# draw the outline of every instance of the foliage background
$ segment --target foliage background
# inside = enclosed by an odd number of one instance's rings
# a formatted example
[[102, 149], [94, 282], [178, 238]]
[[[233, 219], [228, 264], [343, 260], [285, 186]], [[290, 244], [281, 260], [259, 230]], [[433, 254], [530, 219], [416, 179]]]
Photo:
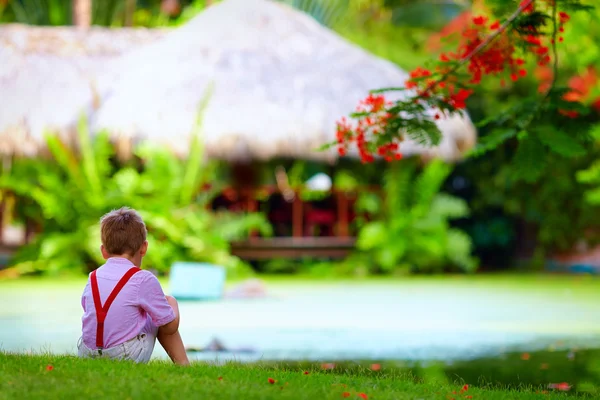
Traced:
[[[545, 169], [534, 179], [524, 180], [513, 167], [519, 140], [512, 139], [493, 147], [483, 156], [470, 158], [456, 166], [448, 175], [440, 190], [466, 200], [471, 210], [455, 220], [446, 220], [448, 229], [459, 228], [469, 233], [475, 253], [486, 267], [505, 267], [513, 265], [518, 258], [530, 259], [529, 265], [539, 266], [550, 253], [571, 249], [584, 238], [592, 246], [596, 241], [600, 222], [598, 208], [600, 201], [600, 170], [599, 158], [600, 126], [598, 113], [593, 113], [567, 126], [560, 127], [562, 134], [568, 137], [590, 131], [592, 137], [581, 154], [564, 157], [555, 154], [544, 160]], [[474, 3], [468, 1], [356, 0], [281, 0], [312, 15], [320, 23], [335, 30], [351, 41], [407, 70], [422, 65], [450, 46], [440, 42], [439, 32], [459, 27]], [[583, 76], [592, 68], [600, 69], [600, 7], [589, 14], [574, 14], [559, 49], [560, 65], [559, 84], [570, 85], [573, 77]], [[468, 109], [473, 121], [478, 122], [495, 116], [538, 91], [539, 81], [534, 73], [527, 78], [505, 88], [494, 82], [487, 84], [468, 101]], [[0, 22], [19, 22], [42, 25], [70, 24], [71, 0], [0, 0]], [[137, 0], [133, 21], [135, 26], [177, 26], [187, 21], [206, 7], [205, 0], [180, 0], [181, 11], [170, 16], [161, 11], [161, 0]], [[125, 0], [95, 1], [93, 22], [98, 25], [123, 26]], [[382, 182], [378, 174], [378, 166], [369, 167], [352, 165], [342, 161], [339, 168], [354, 180], [350, 184]], [[122, 171], [110, 173], [115, 182], [145, 180], [144, 175], [129, 165], [124, 165]], [[20, 203], [22, 215], [39, 215], [41, 211], [32, 200]], [[588, 84], [588, 102], [600, 97], [600, 85], [597, 81]], [[478, 134], [483, 141], [495, 133], [491, 126], [482, 126]], [[382, 270], [380, 261], [378, 266], [367, 266], [370, 271]], [[401, 271], [406, 258], [395, 262]], [[586, 5], [594, 5], [594, 0], [585, 0]], [[167, 261], [156, 259], [156, 266]], [[68, 172], [53, 172], [57, 177]], [[220, 243], [217, 248], [227, 249]], [[109, 151], [100, 147], [96, 151]], [[210, 179], [219, 180], [214, 174]], [[37, 168], [30, 165], [21, 168]]]

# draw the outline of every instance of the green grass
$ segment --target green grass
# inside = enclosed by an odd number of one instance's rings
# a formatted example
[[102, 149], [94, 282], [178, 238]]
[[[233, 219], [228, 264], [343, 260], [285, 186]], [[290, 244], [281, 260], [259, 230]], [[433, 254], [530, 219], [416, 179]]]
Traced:
[[[183, 368], [162, 362], [153, 362], [148, 365], [135, 365], [131, 363], [105, 360], [82, 360], [72, 356], [34, 355], [14, 355], [0, 353], [0, 399], [59, 399], [82, 398], [123, 399], [277, 399], [342, 399], [344, 391], [350, 393], [349, 399], [360, 399], [359, 394], [363, 393], [370, 399], [410, 400], [423, 399], [464, 399], [471, 395], [473, 399], [498, 400], [554, 399], [568, 397], [563, 393], [540, 393], [540, 389], [523, 387], [518, 390], [513, 389], [469, 387], [467, 392], [459, 393], [465, 382], [450, 384], [432, 379], [428, 382], [397, 370], [384, 368], [376, 372], [366, 368], [343, 369], [337, 368], [331, 371], [324, 371], [315, 368], [304, 373], [304, 369], [280, 365], [242, 365], [230, 364], [223, 366], [195, 364], [188, 368]], [[269, 384], [269, 378], [276, 380], [274, 384]]]

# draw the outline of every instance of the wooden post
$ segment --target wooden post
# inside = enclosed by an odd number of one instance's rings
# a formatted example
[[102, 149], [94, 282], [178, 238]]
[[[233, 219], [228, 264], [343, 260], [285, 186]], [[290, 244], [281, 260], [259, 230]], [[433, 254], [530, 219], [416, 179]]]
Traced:
[[303, 237], [303, 204], [297, 192], [293, 201], [293, 212], [292, 219], [293, 237]]
[[[258, 210], [258, 203], [255, 197], [255, 191], [251, 189], [246, 191], [245, 190], [246, 200], [246, 209], [248, 213], [255, 212]], [[258, 237], [258, 233], [256, 230], [252, 230], [251, 232], [250, 230], [250, 238], [254, 238]]]
[[76, 27], [81, 28], [87, 29], [91, 26], [92, 14], [92, 0], [73, 0], [72, 3], [73, 23]]
[[337, 194], [338, 223], [338, 229], [337, 236], [345, 237], [349, 236], [349, 224], [348, 217], [349, 219], [348, 204], [348, 200], [345, 192], [339, 191]]
[[31, 219], [27, 218], [25, 222], [25, 244], [29, 244], [32, 240], [35, 234], [36, 229], [35, 224]]

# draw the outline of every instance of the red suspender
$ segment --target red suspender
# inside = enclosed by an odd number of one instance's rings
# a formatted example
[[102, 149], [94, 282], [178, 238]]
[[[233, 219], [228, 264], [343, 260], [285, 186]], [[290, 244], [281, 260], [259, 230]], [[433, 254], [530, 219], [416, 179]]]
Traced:
[[98, 349], [103, 349], [104, 343], [104, 324], [109, 308], [119, 293], [134, 274], [140, 271], [140, 269], [136, 267], [131, 267], [119, 281], [108, 297], [105, 304], [102, 306], [99, 292], [96, 274], [96, 270], [93, 271], [91, 275], [91, 286], [94, 303], [96, 311], [97, 322], [96, 345]]

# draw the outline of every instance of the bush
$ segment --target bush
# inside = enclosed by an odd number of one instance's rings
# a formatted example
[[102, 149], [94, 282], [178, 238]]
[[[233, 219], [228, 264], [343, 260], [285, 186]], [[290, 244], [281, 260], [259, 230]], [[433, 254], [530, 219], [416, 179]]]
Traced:
[[369, 254], [372, 265], [386, 273], [395, 272], [399, 269], [406, 269], [424, 272], [440, 271], [450, 266], [454, 266], [468, 272], [475, 271], [478, 261], [471, 256], [472, 244], [470, 237], [462, 231], [451, 227], [449, 220], [468, 216], [469, 208], [464, 200], [440, 192], [440, 188], [451, 171], [451, 167], [439, 160], [428, 164], [420, 174], [416, 174], [416, 167], [414, 163], [397, 163], [390, 165], [384, 174], [383, 199], [373, 194], [362, 194], [357, 203], [357, 211], [367, 212], [375, 216], [375, 220], [363, 223], [360, 229], [357, 242], [358, 249]]

